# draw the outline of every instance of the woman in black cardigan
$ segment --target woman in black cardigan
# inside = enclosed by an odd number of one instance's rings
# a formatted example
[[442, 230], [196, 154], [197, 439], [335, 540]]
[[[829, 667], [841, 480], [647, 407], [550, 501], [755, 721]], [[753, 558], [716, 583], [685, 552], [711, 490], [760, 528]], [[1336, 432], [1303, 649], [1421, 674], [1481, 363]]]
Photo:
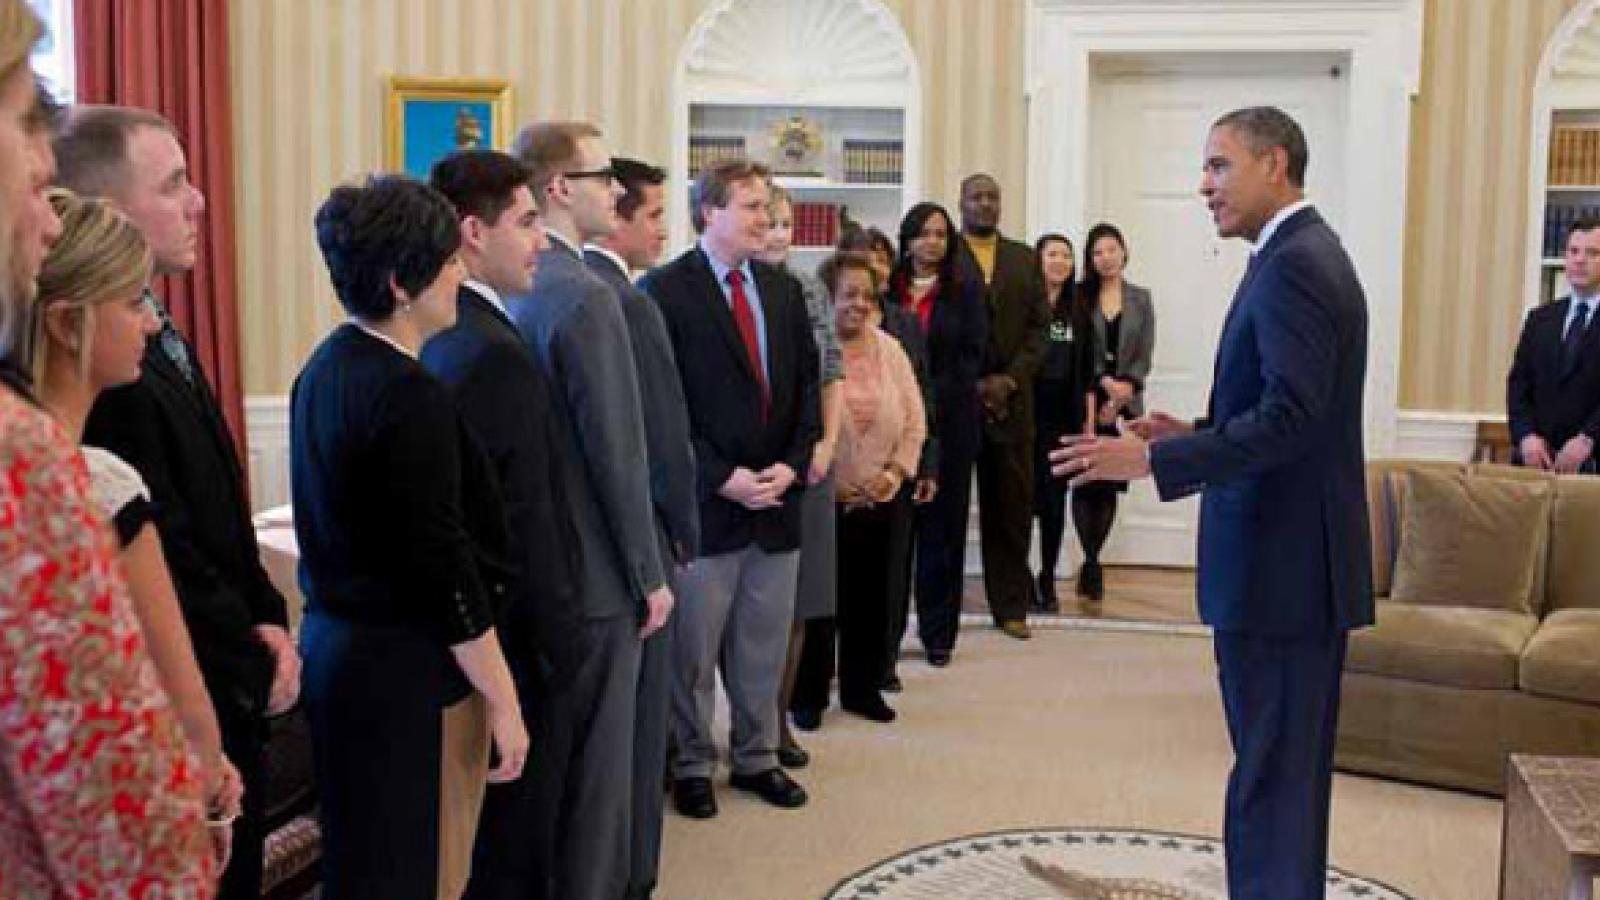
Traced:
[[[397, 176], [336, 188], [317, 213], [315, 231], [339, 299], [350, 318], [321, 343], [297, 378], [292, 394], [291, 441], [294, 510], [307, 610], [302, 629], [305, 698], [312, 732], [324, 831], [323, 897], [454, 898], [463, 890], [484, 782], [518, 778], [530, 746], [512, 682], [492, 624], [508, 573], [492, 559], [504, 559], [505, 524], [490, 469], [461, 423], [447, 389], [416, 360], [422, 343], [454, 323], [460, 269], [458, 220], [446, 200], [425, 185]], [[486, 737], [492, 737], [497, 765], [490, 773]]]

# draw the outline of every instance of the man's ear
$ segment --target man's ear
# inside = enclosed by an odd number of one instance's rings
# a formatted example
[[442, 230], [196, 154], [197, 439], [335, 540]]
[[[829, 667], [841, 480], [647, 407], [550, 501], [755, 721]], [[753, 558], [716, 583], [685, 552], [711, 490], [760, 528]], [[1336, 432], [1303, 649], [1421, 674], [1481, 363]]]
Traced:
[[484, 233], [487, 227], [481, 218], [475, 215], [468, 215], [460, 220], [460, 235], [463, 248], [481, 249], [484, 239]]

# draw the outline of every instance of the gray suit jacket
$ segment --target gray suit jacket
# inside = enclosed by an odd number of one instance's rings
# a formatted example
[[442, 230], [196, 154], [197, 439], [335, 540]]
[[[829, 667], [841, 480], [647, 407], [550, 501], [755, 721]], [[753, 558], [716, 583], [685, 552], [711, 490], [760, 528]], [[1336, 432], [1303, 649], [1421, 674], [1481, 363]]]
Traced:
[[1096, 304], [1090, 314], [1096, 337], [1096, 380], [1106, 374], [1133, 383], [1137, 392], [1126, 410], [1133, 416], [1143, 415], [1145, 382], [1151, 369], [1156, 329], [1155, 315], [1149, 289], [1124, 281], [1116, 371], [1108, 373], [1104, 367], [1107, 322]]
[[699, 555], [699, 523], [696, 484], [697, 472], [686, 403], [676, 361], [665, 322], [653, 299], [637, 288], [614, 259], [597, 250], [587, 249], [584, 255], [588, 267], [615, 292], [629, 330], [639, 384], [650, 474], [650, 488], [665, 553], [663, 562], [687, 563]]
[[587, 268], [579, 254], [552, 238], [552, 246], [541, 253], [532, 293], [508, 302], [517, 328], [550, 378], [556, 393], [553, 409], [558, 435], [556, 455], [567, 490], [582, 560], [585, 612], [591, 619], [643, 613], [643, 597], [666, 583], [653, 520], [641, 400], [628, 328], [614, 292]]

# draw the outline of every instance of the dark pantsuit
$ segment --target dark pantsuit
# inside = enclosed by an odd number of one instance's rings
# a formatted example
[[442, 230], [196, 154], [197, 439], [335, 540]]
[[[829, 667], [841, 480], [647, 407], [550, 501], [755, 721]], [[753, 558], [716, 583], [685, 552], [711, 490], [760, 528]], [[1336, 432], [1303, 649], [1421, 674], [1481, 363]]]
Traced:
[[239, 771], [245, 789], [240, 817], [235, 821], [231, 858], [218, 888], [217, 900], [258, 900], [261, 893], [265, 831], [264, 827], [266, 780], [264, 761], [266, 726], [264, 721], [254, 716], [232, 715], [226, 717], [218, 711], [224, 753]]
[[633, 778], [631, 852], [628, 885], [624, 896], [630, 900], [650, 897], [656, 885], [661, 854], [665, 793], [665, 771], [671, 715], [671, 695], [674, 633], [672, 627], [664, 627], [642, 645], [636, 700], [633, 753]]
[[1217, 630], [1213, 639], [1227, 723], [1236, 758], [1227, 789], [1225, 834], [1231, 900], [1319, 900], [1324, 896], [1328, 819], [1337, 710], [1348, 633], [1340, 631], [1325, 636], [1278, 638]]
[[1054, 578], [1065, 531], [1067, 479], [1054, 476], [1047, 454], [1060, 446], [1060, 439], [1070, 428], [1067, 414], [1075, 403], [1081, 410], [1083, 398], [1068, 379], [1040, 378], [1034, 382], [1036, 423], [1033, 457], [1034, 509], [1040, 524], [1041, 576]]
[[621, 896], [629, 873], [634, 727], [634, 706], [640, 668], [641, 647], [634, 618], [623, 616], [586, 620], [576, 636], [585, 646], [572, 680], [546, 698], [534, 727], [531, 763], [537, 823], [532, 839], [536, 870], [543, 875], [535, 896], [547, 900], [608, 900]]
[[959, 627], [973, 466], [972, 456], [958, 456], [950, 450], [952, 443], [946, 442], [946, 455], [941, 462], [939, 489], [934, 499], [916, 512], [916, 596], [920, 640], [926, 650], [948, 652], [954, 648]]
[[887, 590], [888, 606], [883, 678], [894, 674], [900, 648], [903, 642], [907, 625], [913, 577], [916, 509], [911, 502], [915, 484], [907, 484], [897, 501], [905, 506], [905, 514], [897, 519], [889, 537], [888, 554], [890, 570]]
[[[538, 822], [535, 763], [529, 762], [522, 777], [514, 781], [487, 786], [474, 847], [471, 875], [465, 897], [469, 900], [526, 900], [545, 876], [537, 868], [538, 860], [531, 850], [531, 839]], [[520, 655], [508, 655], [508, 661], [517, 690], [520, 707], [535, 746], [545, 738], [536, 728], [546, 717], [541, 704], [551, 691], [545, 680], [529, 671], [529, 662]], [[512, 847], [525, 852], [509, 852]]]
[[883, 638], [888, 629], [891, 591], [897, 563], [891, 549], [896, 534], [904, 532], [911, 513], [908, 504], [899, 497], [893, 503], [850, 511], [838, 506], [837, 539], [839, 569], [838, 608], [835, 618], [810, 620], [791, 708], [819, 710], [828, 707], [829, 688], [837, 660], [841, 704], [849, 706], [871, 705], [881, 701], [879, 687], [887, 665], [887, 645]]
[[1033, 499], [1032, 433], [1025, 440], [1001, 442], [985, 438], [977, 464], [981, 544], [985, 593], [995, 623], [1024, 620], [1035, 589], [1028, 568], [1028, 557]]
[[305, 704], [311, 731], [323, 829], [322, 896], [331, 900], [379, 897], [401, 900], [435, 900], [438, 874], [441, 747], [443, 698], [438, 681], [450, 659], [437, 640], [414, 627], [356, 624], [311, 611], [302, 626]]

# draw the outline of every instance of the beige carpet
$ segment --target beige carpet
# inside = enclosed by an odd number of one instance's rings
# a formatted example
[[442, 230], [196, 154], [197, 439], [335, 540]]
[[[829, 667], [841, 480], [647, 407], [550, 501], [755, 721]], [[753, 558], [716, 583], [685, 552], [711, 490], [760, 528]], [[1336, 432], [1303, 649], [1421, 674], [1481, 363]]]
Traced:
[[[815, 900], [848, 875], [907, 848], [965, 834], [1026, 826], [1132, 826], [1217, 836], [1229, 755], [1207, 639], [1162, 634], [1040, 629], [1030, 643], [1015, 642], [988, 628], [966, 626], [952, 667], [938, 671], [911, 657], [900, 665], [907, 692], [892, 699], [902, 719], [884, 727], [832, 710], [818, 733], [801, 737], [814, 762], [797, 775], [812, 794], [812, 804], [799, 811], [779, 811], [729, 789], [719, 772], [720, 817], [706, 822], [688, 821], [668, 811], [661, 900]], [[1331, 862], [1350, 872], [1385, 882], [1421, 900], [1488, 900], [1496, 896], [1501, 805], [1490, 799], [1340, 774], [1336, 782]]]

